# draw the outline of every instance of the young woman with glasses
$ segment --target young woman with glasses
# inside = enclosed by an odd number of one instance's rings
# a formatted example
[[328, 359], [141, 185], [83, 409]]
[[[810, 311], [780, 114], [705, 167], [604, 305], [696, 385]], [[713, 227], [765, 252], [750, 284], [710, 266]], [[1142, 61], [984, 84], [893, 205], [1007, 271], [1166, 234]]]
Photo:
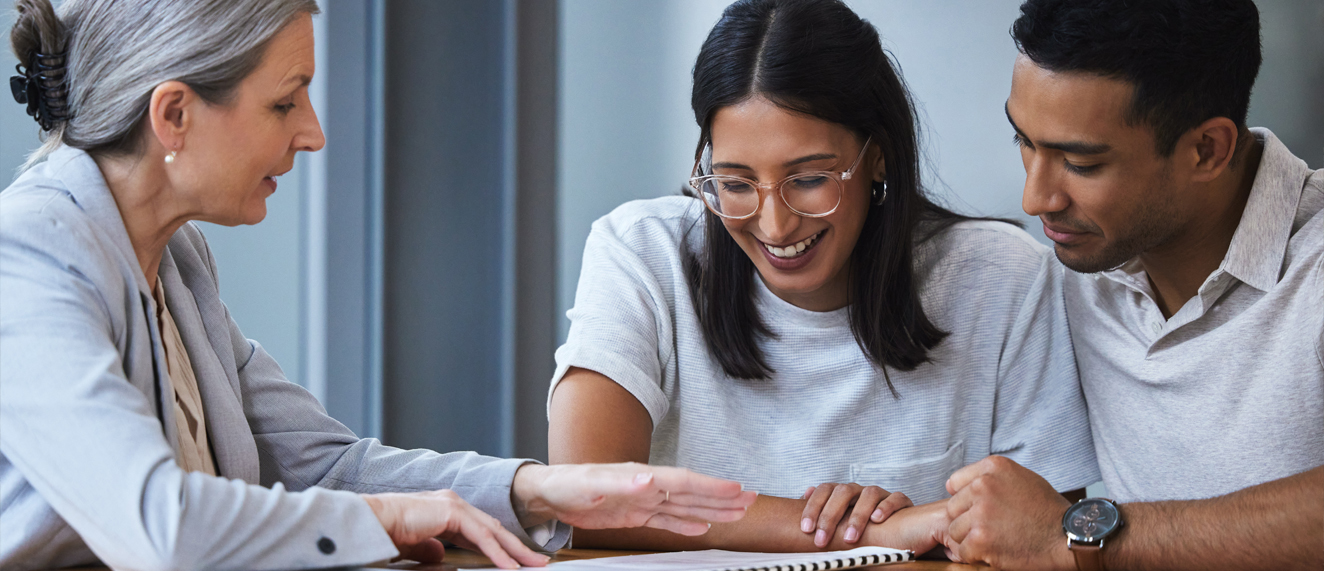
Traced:
[[743, 483], [762, 495], [741, 522], [715, 525], [703, 539], [636, 529], [578, 534], [575, 545], [651, 549], [719, 548], [767, 551], [794, 551], [875, 543], [924, 552], [941, 545], [948, 528], [945, 481], [956, 469], [992, 454], [1003, 454], [1044, 475], [1060, 491], [1077, 490], [1099, 479], [1059, 289], [1059, 270], [1045, 249], [1012, 224], [962, 216], [936, 205], [922, 190], [913, 106], [873, 27], [837, 0], [742, 0], [729, 6], [704, 43], [694, 69], [692, 104], [701, 132], [688, 195], [628, 203], [595, 223], [587, 243], [568, 341], [556, 353], [558, 366], [549, 395], [551, 461], [555, 463], [635, 461], [680, 466]]

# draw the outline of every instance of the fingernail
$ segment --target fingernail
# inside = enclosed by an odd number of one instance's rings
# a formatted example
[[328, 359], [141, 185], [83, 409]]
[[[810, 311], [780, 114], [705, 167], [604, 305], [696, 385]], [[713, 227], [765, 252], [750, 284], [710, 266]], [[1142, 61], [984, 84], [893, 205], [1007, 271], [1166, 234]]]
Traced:
[[804, 518], [801, 523], [801, 528], [803, 532], [808, 533], [813, 531], [813, 521], [809, 518]]
[[876, 509], [871, 516], [871, 519], [876, 522], [880, 522], [883, 517], [883, 511], [880, 509]]
[[815, 537], [815, 544], [819, 547], [823, 547], [827, 545], [827, 535], [825, 530], [817, 530]]
[[634, 481], [635, 484], [646, 484], [651, 481], [653, 477], [653, 473], [640, 473], [635, 476]]
[[852, 526], [847, 529], [845, 533], [844, 538], [846, 542], [854, 542], [858, 537], [858, 532], [856, 528]]

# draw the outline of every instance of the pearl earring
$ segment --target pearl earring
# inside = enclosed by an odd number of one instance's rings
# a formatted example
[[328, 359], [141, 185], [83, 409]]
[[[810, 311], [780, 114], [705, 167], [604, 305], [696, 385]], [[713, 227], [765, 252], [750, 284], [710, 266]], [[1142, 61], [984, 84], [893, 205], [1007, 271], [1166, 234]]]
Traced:
[[167, 164], [172, 164], [175, 160], [177, 153], [176, 151], [171, 151], [166, 157], [165, 155], [164, 162]]

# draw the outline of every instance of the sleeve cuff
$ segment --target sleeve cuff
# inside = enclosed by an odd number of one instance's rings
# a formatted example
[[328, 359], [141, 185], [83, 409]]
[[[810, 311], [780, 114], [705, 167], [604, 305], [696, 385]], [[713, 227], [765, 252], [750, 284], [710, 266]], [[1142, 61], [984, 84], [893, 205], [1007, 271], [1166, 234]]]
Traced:
[[656, 381], [636, 364], [618, 355], [581, 351], [569, 342], [556, 351], [557, 368], [550, 384], [546, 406], [549, 419], [551, 399], [557, 386], [571, 367], [575, 367], [593, 371], [605, 376], [625, 389], [641, 403], [649, 413], [654, 427], [659, 426], [669, 410], [670, 405], [667, 397]]
[[531, 548], [548, 553], [553, 553], [567, 546], [574, 528], [556, 520], [552, 520], [525, 530], [531, 541], [525, 542]]
[[[512, 503], [512, 485], [515, 472], [524, 464], [541, 464], [533, 460], [523, 459], [509, 459], [490, 462], [463, 473], [463, 481], [457, 480], [452, 489], [473, 506], [499, 520], [504, 527], [532, 549], [550, 552], [558, 550], [568, 543], [571, 533], [571, 526], [556, 521], [548, 522], [552, 526], [549, 530], [538, 532], [538, 526], [525, 530], [520, 524]], [[534, 538], [535, 532], [542, 537]]]

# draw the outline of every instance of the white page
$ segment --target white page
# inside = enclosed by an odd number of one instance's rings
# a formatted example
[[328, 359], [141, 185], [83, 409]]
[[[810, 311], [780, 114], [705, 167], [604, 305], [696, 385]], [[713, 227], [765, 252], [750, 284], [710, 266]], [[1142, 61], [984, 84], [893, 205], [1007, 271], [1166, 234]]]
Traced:
[[[882, 547], [862, 547], [847, 551], [800, 553], [762, 553], [715, 550], [661, 553], [578, 560], [553, 563], [544, 569], [548, 571], [600, 571], [609, 569], [623, 571], [718, 571], [728, 569], [740, 569], [805, 564], [872, 555], [892, 555], [897, 559], [910, 552]], [[539, 569], [526, 567], [522, 569]]]

